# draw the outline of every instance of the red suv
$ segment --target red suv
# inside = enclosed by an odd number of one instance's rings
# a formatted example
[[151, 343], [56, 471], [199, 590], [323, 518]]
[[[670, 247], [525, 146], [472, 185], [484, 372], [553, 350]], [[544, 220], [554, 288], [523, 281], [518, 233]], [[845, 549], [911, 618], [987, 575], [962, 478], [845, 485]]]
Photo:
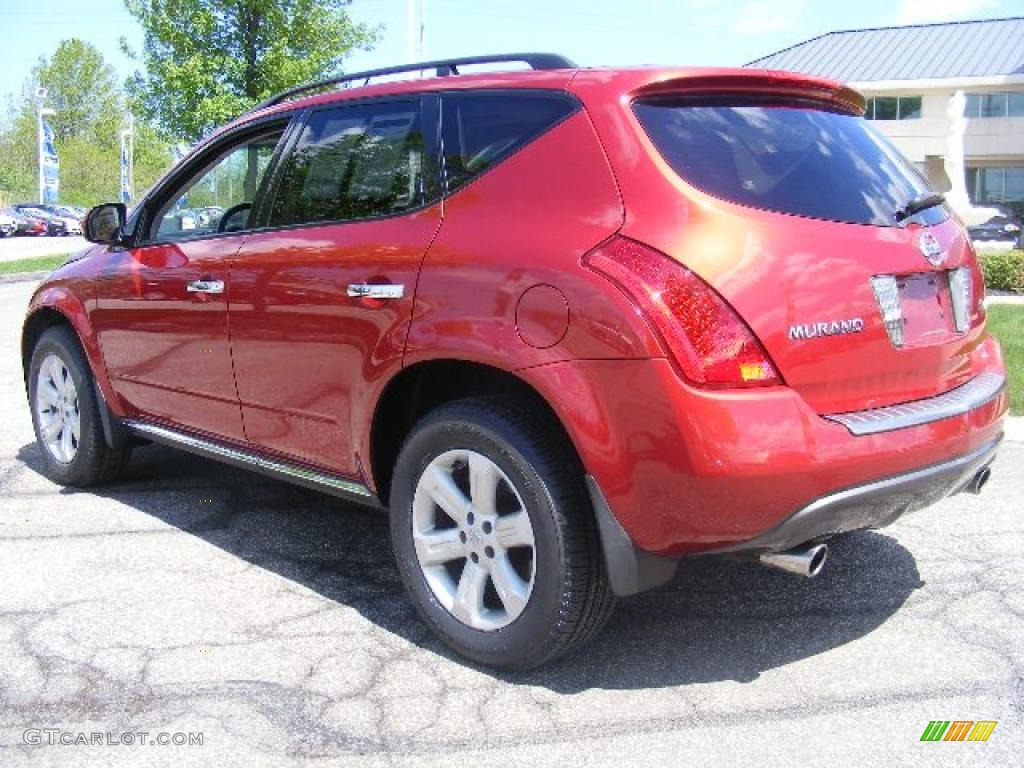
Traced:
[[[426, 623], [456, 651], [483, 663], [518, 669], [538, 665], [598, 632], [615, 599], [665, 582], [682, 556], [727, 552], [812, 577], [822, 568], [829, 536], [883, 525], [952, 493], [981, 490], [1000, 439], [1007, 400], [1001, 348], [985, 330], [983, 278], [963, 226], [917, 172], [861, 118], [865, 100], [841, 84], [793, 73], [721, 69], [580, 69], [554, 54], [441, 61], [352, 75], [282, 94], [204, 140], [127, 215], [122, 205], [98, 206], [86, 218], [91, 246], [48, 278], [32, 299], [23, 334], [24, 372], [38, 441], [52, 479], [79, 487], [112, 481], [141, 441], [161, 442], [389, 510], [395, 556], [409, 594]], [[469, 64], [515, 59], [527, 70], [466, 74]], [[379, 76], [429, 67], [437, 76], [369, 83]]]

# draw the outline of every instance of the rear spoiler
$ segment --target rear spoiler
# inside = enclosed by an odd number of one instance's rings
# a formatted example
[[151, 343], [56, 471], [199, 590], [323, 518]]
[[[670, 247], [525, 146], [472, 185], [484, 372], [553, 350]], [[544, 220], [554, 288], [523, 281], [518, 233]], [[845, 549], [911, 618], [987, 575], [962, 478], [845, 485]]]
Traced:
[[860, 116], [865, 112], [866, 100], [861, 93], [841, 83], [792, 72], [756, 70], [727, 73], [674, 77], [668, 77], [648, 83], [634, 90], [632, 96], [639, 97], [666, 95], [694, 95], [705, 96], [760, 95], [822, 102], [842, 111]]

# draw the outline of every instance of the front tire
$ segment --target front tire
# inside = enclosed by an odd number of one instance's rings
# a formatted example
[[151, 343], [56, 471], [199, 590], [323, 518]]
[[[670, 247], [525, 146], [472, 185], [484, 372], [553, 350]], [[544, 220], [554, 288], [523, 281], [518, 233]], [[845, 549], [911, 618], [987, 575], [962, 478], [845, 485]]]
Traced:
[[602, 560], [597, 528], [583, 482], [583, 470], [561, 431], [525, 404], [505, 398], [474, 398], [443, 405], [416, 424], [399, 455], [392, 483], [391, 520], [393, 546], [403, 582], [421, 617], [445, 643], [462, 655], [486, 665], [511, 669], [529, 669], [551, 660], [595, 635], [607, 621], [614, 603]]
[[44, 475], [62, 485], [88, 487], [113, 481], [122, 473], [130, 458], [130, 448], [117, 450], [109, 447], [104, 437], [97, 396], [90, 368], [75, 334], [67, 326], [56, 326], [45, 331], [36, 342], [29, 369], [28, 390], [34, 430], [44, 465]]

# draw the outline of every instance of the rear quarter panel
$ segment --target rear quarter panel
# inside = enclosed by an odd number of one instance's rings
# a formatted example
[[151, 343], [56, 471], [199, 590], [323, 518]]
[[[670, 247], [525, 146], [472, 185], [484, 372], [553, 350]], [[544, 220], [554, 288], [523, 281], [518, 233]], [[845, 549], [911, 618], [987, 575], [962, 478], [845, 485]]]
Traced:
[[[583, 255], [617, 231], [623, 220], [622, 204], [610, 167], [585, 112], [578, 112], [446, 200], [442, 228], [423, 262], [405, 358], [406, 365], [437, 358], [465, 359], [511, 370], [568, 359], [643, 357], [663, 354], [630, 303], [609, 283], [580, 266]], [[517, 308], [524, 293], [536, 286], [551, 286], [565, 297], [569, 324], [558, 342], [540, 349], [526, 342], [517, 328]]]

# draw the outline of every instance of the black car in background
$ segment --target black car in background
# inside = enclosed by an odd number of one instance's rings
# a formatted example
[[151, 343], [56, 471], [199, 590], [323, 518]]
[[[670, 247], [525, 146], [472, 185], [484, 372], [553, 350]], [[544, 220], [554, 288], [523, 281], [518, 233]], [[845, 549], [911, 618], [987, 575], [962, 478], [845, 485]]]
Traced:
[[1001, 207], [995, 207], [1000, 212], [982, 224], [967, 227], [972, 241], [990, 243], [994, 242], [1007, 243], [1019, 248], [1024, 247], [1022, 240], [1022, 222], [1012, 209]]
[[45, 224], [46, 229], [45, 234], [52, 236], [63, 236], [68, 234], [68, 229], [67, 224], [62, 218], [49, 213], [33, 204], [22, 203], [12, 206], [16, 211], [27, 217], [42, 220]]

